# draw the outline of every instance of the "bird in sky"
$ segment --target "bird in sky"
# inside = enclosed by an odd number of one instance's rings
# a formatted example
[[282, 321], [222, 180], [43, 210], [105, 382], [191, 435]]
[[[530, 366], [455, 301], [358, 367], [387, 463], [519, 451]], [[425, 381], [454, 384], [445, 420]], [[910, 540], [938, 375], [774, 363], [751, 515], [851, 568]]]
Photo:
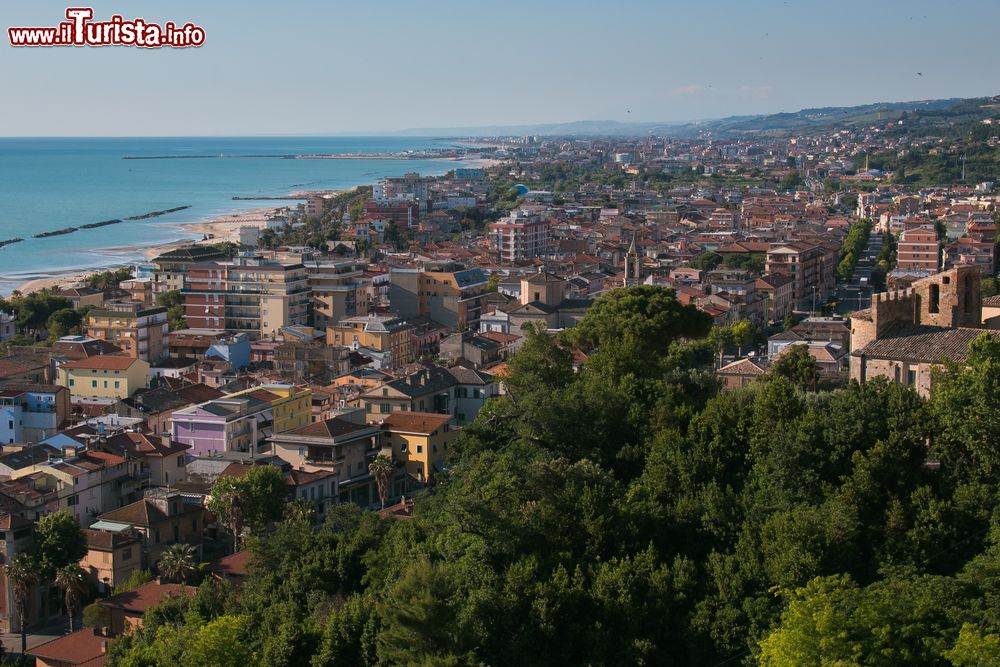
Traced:
[[917, 72], [918, 77], [919, 76], [923, 76], [922, 72]]

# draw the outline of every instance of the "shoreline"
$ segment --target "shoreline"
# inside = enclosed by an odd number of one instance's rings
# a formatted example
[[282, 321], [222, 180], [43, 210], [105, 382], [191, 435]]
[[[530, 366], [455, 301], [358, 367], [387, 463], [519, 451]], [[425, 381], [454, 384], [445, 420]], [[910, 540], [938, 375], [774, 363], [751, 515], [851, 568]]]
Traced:
[[[273, 205], [250, 209], [235, 209], [193, 222], [158, 223], [175, 229], [182, 233], [175, 240], [115, 247], [111, 246], [93, 249], [97, 252], [122, 255], [121, 261], [108, 261], [90, 268], [71, 268], [49, 272], [39, 271], [39, 275], [22, 280], [13, 276], [8, 279], [0, 278], [0, 283], [18, 283], [10, 290], [26, 294], [44, 289], [58, 288], [63, 289], [76, 286], [88, 276], [103, 271], [141, 263], [170, 250], [183, 246], [229, 242], [238, 243], [240, 226], [264, 227], [268, 217], [284, 209], [292, 208], [292, 202], [300, 202], [315, 194], [330, 195], [348, 191], [372, 183], [360, 182], [349, 187], [337, 190], [292, 190], [282, 197], [283, 205], [277, 206]], [[457, 158], [436, 158], [441, 162], [461, 162], [468, 168], [487, 168], [502, 162], [491, 158], [477, 158], [465, 160]]]

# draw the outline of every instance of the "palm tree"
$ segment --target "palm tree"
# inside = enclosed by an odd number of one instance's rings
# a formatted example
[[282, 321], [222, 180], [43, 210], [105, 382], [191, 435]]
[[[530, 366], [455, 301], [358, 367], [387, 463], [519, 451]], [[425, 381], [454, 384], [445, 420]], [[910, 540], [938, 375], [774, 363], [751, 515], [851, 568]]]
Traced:
[[162, 577], [178, 583], [184, 583], [190, 575], [197, 570], [195, 549], [191, 544], [183, 543], [176, 543], [165, 549], [158, 564], [158, 568]]
[[385, 508], [385, 504], [389, 494], [389, 486], [395, 472], [395, 468], [391, 459], [387, 456], [379, 454], [372, 462], [369, 466], [369, 471], [375, 479], [381, 503], [382, 510]]
[[15, 608], [20, 624], [22, 654], [26, 653], [26, 631], [25, 627], [28, 610], [28, 603], [32, 587], [38, 582], [38, 576], [34, 561], [28, 554], [22, 553], [15, 556], [4, 569], [7, 579], [11, 582]]
[[233, 553], [238, 552], [246, 515], [246, 507], [248, 500], [244, 487], [239, 480], [233, 477], [219, 477], [213, 485], [208, 503], [208, 508], [233, 533]]
[[55, 585], [64, 590], [65, 607], [69, 618], [69, 632], [73, 633], [73, 620], [81, 598], [87, 589], [87, 580], [85, 571], [76, 564], [71, 564], [57, 570], [54, 580]]

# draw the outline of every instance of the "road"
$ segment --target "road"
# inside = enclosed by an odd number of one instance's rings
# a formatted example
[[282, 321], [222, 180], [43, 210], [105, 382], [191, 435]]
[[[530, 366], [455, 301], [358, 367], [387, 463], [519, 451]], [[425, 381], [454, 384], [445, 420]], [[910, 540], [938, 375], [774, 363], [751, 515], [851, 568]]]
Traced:
[[838, 305], [836, 310], [838, 314], [844, 314], [868, 307], [873, 291], [871, 285], [871, 280], [884, 240], [883, 234], [874, 232], [870, 235], [866, 245], [857, 261], [853, 274], [850, 279], [837, 285], [836, 294]]

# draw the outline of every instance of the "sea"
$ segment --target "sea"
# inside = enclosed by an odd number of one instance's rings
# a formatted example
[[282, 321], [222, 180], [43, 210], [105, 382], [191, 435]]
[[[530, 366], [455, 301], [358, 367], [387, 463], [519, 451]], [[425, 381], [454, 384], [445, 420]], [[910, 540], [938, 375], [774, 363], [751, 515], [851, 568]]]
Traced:
[[[0, 294], [7, 294], [27, 280], [59, 275], [83, 269], [131, 264], [145, 259], [140, 246], [152, 246], [197, 236], [179, 226], [249, 209], [298, 204], [294, 201], [232, 199], [236, 197], [275, 197], [306, 190], [340, 190], [408, 172], [437, 176], [465, 163], [458, 161], [411, 159], [280, 159], [280, 155], [389, 154], [455, 147], [449, 140], [426, 138], [362, 137], [295, 137], [199, 138], [0, 138], [0, 240], [22, 237], [24, 241], [0, 248]], [[44, 238], [31, 238], [34, 234], [112, 219], [121, 219], [184, 206], [190, 207], [176, 213]], [[178, 158], [202, 155], [192, 159], [123, 159], [128, 157]]]

